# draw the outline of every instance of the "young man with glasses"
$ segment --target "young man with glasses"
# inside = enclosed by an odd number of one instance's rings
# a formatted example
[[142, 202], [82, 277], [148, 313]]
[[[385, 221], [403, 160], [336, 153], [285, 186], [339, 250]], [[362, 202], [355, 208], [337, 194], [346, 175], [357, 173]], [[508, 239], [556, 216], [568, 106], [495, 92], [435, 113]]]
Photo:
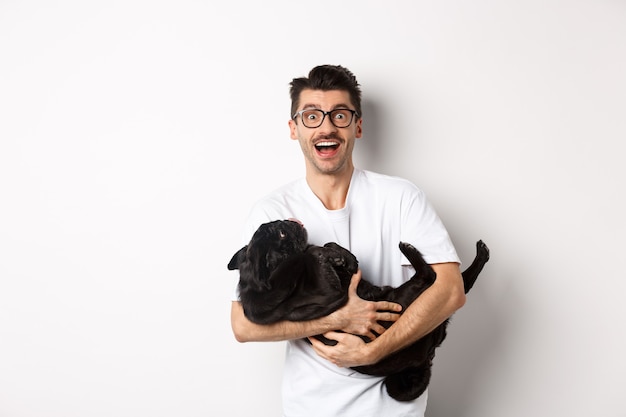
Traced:
[[[304, 322], [284, 322], [268, 325], [258, 325], [247, 320], [238, 301], [233, 301], [231, 317], [233, 331], [238, 342], [287, 340], [283, 382], [283, 411], [285, 417], [313, 416], [318, 417], [423, 416], [426, 408], [427, 392], [414, 401], [400, 402], [388, 396], [381, 378], [355, 372], [350, 367], [371, 364], [404, 347], [430, 332], [464, 304], [465, 297], [458, 257], [445, 228], [421, 191], [407, 180], [357, 169], [353, 165], [352, 154], [356, 140], [362, 136], [361, 90], [355, 76], [343, 66], [324, 65], [313, 68], [307, 77], [293, 79], [290, 90], [292, 105], [289, 125], [291, 139], [299, 141], [305, 160], [305, 177], [286, 185], [259, 201], [253, 208], [246, 223], [243, 243], [247, 243], [259, 225], [269, 221], [296, 218], [306, 227], [310, 244], [321, 245], [333, 241], [353, 252], [358, 259], [360, 269], [352, 280], [348, 304], [326, 317]], [[400, 315], [400, 305], [387, 302], [371, 302], [360, 299], [354, 291], [362, 275], [377, 285], [399, 286], [413, 275], [412, 267], [397, 248], [400, 241], [408, 242], [417, 247], [437, 273], [437, 281]], [[311, 337], [311, 345], [302, 339], [321, 333], [339, 343], [329, 347]], [[396, 321], [386, 331], [377, 321]], [[373, 341], [366, 343], [356, 335], [368, 336]]]

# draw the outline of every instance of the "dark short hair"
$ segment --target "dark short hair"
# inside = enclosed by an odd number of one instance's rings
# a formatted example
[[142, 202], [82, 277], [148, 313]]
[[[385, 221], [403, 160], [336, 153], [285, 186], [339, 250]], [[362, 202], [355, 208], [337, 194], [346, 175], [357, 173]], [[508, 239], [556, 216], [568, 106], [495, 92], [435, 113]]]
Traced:
[[290, 83], [291, 111], [290, 117], [293, 117], [299, 107], [300, 93], [306, 89], [327, 91], [336, 90], [341, 90], [349, 93], [351, 101], [354, 106], [357, 113], [357, 117], [361, 117], [362, 113], [361, 108], [361, 93], [360, 86], [353, 73], [346, 68], [338, 65], [321, 65], [315, 67], [309, 72], [308, 77], [294, 78]]

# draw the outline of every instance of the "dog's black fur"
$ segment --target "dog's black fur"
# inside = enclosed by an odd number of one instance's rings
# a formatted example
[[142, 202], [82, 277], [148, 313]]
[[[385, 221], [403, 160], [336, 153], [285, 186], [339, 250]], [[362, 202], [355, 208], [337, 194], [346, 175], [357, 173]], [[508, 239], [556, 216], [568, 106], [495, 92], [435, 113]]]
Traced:
[[[335, 243], [328, 243], [322, 247], [307, 244], [307, 230], [299, 223], [288, 220], [278, 220], [261, 225], [248, 244], [234, 254], [227, 268], [240, 270], [239, 291], [244, 313], [250, 321], [261, 324], [268, 324], [283, 320], [296, 321], [309, 320], [328, 315], [346, 303], [348, 298], [348, 289], [352, 275], [358, 270], [358, 261], [352, 253]], [[376, 364], [352, 368], [368, 375], [384, 376], [387, 390], [390, 396], [400, 401], [408, 401], [419, 397], [426, 389], [430, 381], [432, 361], [435, 355], [435, 350], [445, 339], [448, 319], [434, 330], [411, 345], [387, 357]], [[385, 300], [401, 304], [404, 310], [436, 280], [436, 273], [424, 260], [419, 251], [410, 244], [402, 242], [398, 245], [417, 273], [400, 287], [376, 286], [364, 279], [359, 282], [357, 293], [362, 299], [374, 301]], [[489, 257], [489, 249], [481, 240], [476, 243], [477, 253], [473, 262], [462, 274], [466, 293], [470, 290]], [[331, 344], [336, 343], [319, 336], [324, 343]], [[384, 322], [383, 326], [387, 328], [393, 323]]]

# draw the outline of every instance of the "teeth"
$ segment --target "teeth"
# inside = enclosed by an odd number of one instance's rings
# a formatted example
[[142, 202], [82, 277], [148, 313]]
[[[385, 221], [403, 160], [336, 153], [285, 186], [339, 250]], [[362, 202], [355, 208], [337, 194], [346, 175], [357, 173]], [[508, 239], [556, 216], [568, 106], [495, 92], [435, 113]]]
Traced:
[[327, 146], [335, 146], [338, 144], [335, 142], [320, 142], [315, 145], [316, 146], [324, 147]]

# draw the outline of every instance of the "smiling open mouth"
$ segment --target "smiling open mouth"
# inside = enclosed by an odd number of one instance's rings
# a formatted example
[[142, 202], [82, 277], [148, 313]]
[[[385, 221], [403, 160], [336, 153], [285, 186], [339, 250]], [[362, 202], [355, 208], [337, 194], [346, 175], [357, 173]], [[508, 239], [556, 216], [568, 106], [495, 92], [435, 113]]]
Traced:
[[315, 147], [317, 151], [322, 153], [327, 152], [331, 152], [337, 149], [339, 145], [337, 142], [331, 141], [323, 141], [316, 144]]

